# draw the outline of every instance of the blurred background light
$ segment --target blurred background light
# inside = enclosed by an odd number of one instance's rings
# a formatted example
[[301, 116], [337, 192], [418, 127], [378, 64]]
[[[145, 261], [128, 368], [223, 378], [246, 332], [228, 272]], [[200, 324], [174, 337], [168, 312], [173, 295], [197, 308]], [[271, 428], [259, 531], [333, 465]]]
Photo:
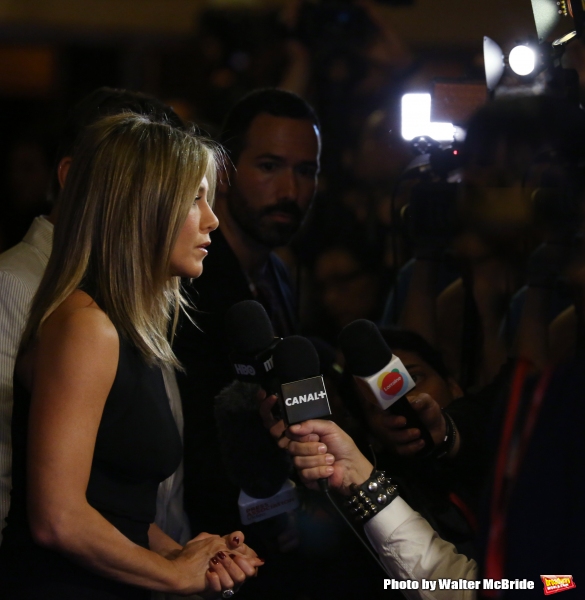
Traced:
[[418, 137], [429, 137], [436, 141], [452, 141], [454, 137], [454, 127], [452, 123], [431, 122], [431, 95], [427, 93], [412, 93], [403, 95], [401, 104], [402, 116], [401, 134], [404, 139], [408, 141]]
[[504, 72], [505, 67], [503, 50], [495, 41], [485, 35], [483, 48], [484, 52], [484, 62], [487, 86], [490, 91], [494, 91]]
[[513, 48], [509, 55], [509, 61], [510, 67], [517, 75], [524, 76], [530, 75], [534, 71], [536, 64], [536, 53], [532, 49], [525, 45], [520, 45]]

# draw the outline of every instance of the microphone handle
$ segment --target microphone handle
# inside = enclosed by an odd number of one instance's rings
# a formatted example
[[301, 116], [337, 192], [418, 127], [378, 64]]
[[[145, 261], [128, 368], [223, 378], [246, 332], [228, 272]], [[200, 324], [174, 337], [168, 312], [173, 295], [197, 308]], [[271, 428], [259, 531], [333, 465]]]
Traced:
[[430, 433], [426, 427], [422, 422], [419, 415], [411, 405], [406, 396], [403, 396], [386, 409], [393, 414], [405, 417], [407, 422], [406, 425], [407, 428], [416, 428], [420, 430], [421, 436], [425, 443], [424, 447], [415, 455], [418, 457], [424, 457], [430, 454], [433, 450], [435, 445]]

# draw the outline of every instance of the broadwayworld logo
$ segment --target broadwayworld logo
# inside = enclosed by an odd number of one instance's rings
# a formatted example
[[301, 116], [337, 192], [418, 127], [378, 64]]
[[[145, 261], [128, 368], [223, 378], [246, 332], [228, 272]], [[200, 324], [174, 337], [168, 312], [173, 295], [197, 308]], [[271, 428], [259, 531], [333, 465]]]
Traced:
[[540, 575], [544, 586], [544, 595], [550, 595], [576, 588], [576, 585], [573, 579], [572, 575]]

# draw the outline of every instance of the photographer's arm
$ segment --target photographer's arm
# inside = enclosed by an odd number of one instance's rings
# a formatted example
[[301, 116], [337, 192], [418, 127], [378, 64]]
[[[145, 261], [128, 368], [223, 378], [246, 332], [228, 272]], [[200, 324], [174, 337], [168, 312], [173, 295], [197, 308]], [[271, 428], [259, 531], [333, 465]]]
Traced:
[[[441, 578], [474, 580], [477, 575], [477, 563], [457, 553], [453, 545], [441, 539], [425, 520], [398, 496], [379, 513], [367, 522], [364, 529], [367, 536], [383, 563], [389, 575], [398, 580], [434, 580]], [[310, 487], [315, 489], [319, 478], [328, 478], [330, 486], [341, 494], [348, 495], [352, 484], [360, 485], [369, 478], [373, 468], [371, 464], [359, 451], [350, 437], [331, 421], [313, 420], [289, 427], [287, 435], [292, 440], [288, 447], [301, 478]], [[476, 597], [473, 590], [438, 590], [431, 592], [420, 589], [402, 591], [408, 599], [471, 600]], [[319, 435], [319, 442], [307, 441], [315, 435]]]

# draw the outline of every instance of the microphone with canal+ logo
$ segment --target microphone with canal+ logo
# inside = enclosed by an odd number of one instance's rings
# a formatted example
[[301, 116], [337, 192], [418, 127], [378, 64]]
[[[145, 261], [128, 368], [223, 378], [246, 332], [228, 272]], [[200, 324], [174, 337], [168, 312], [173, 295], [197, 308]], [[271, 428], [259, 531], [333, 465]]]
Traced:
[[258, 383], [270, 395], [277, 392], [278, 384], [274, 377], [273, 364], [273, 352], [280, 340], [275, 334], [270, 320], [263, 306], [254, 300], [245, 300], [234, 305], [227, 311], [225, 319], [225, 332], [232, 348], [230, 356], [236, 378], [243, 383]]
[[339, 342], [345, 358], [348, 370], [359, 380], [365, 383], [382, 409], [406, 418], [406, 427], [419, 429], [426, 446], [416, 455], [421, 456], [429, 454], [434, 449], [434, 442], [428, 430], [406, 397], [407, 393], [415, 387], [415, 383], [398, 357], [394, 355], [382, 336], [378, 328], [373, 322], [363, 319], [359, 319], [346, 326], [342, 331], [339, 337]]
[[325, 418], [331, 416], [331, 411], [327, 394], [322, 375], [320, 373], [320, 362], [316, 349], [310, 341], [300, 336], [290, 336], [282, 340], [276, 347], [274, 351], [274, 371], [279, 382], [281, 391], [280, 398], [282, 413], [287, 426], [311, 419]]

